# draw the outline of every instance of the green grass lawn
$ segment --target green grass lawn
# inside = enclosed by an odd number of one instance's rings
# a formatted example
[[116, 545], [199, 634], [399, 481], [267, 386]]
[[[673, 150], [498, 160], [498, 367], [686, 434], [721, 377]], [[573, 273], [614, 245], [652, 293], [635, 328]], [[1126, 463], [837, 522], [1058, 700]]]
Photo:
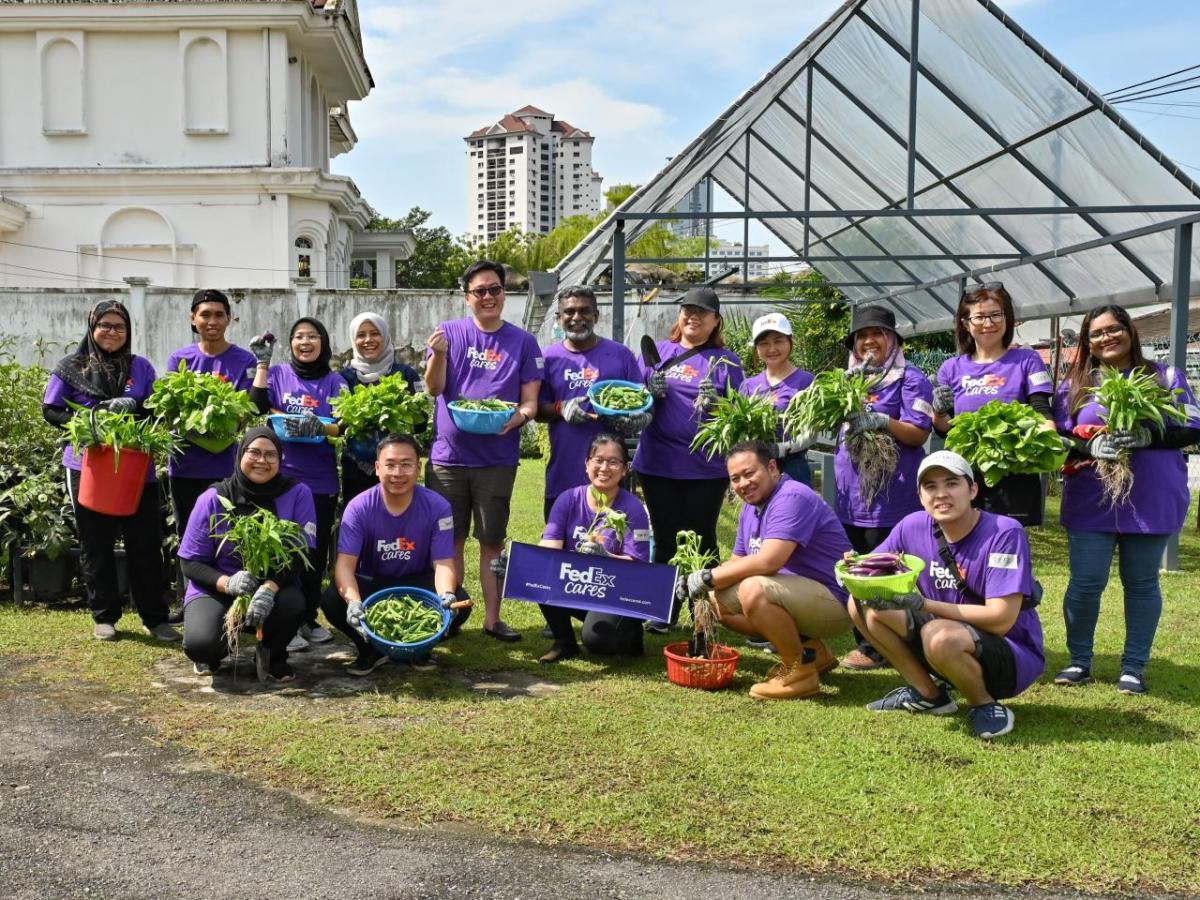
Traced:
[[[1164, 575], [1165, 612], [1147, 677], [1153, 694], [1133, 699], [1115, 692], [1123, 630], [1118, 589], [1107, 592], [1097, 640], [1096, 684], [1076, 690], [1041, 683], [1013, 702], [1017, 731], [990, 744], [972, 738], [964, 715], [946, 718], [869, 714], [862, 706], [899, 683], [893, 673], [833, 671], [816, 700], [758, 703], [745, 693], [772, 666], [772, 657], [746, 650], [733, 689], [714, 694], [668, 684], [659, 647], [669, 639], [649, 636], [647, 658], [634, 664], [576, 659], [551, 667], [539, 666], [541, 618], [535, 606], [506, 602], [504, 618], [526, 634], [523, 643], [503, 646], [482, 636], [478, 613], [461, 638], [438, 650], [443, 672], [417, 675], [385, 666], [362, 695], [343, 701], [281, 700], [263, 705], [190, 701], [150, 688], [153, 664], [177, 651], [130, 639], [108, 646], [90, 640], [86, 614], [0, 606], [0, 651], [34, 661], [21, 675], [69, 683], [83, 677], [99, 689], [131, 696], [162, 734], [214, 763], [338, 806], [408, 824], [454, 820], [547, 843], [566, 842], [683, 857], [901, 880], [956, 878], [1103, 889], [1200, 890], [1200, 645], [1195, 622], [1200, 609], [1200, 542], [1192, 529], [1194, 507], [1181, 550], [1185, 574]], [[1066, 580], [1065, 535], [1055, 526], [1032, 534], [1037, 572], [1047, 590], [1043, 611], [1050, 675], [1066, 662], [1060, 604]], [[527, 671], [562, 687], [543, 699], [484, 698], [447, 675], [454, 672]], [[541, 464], [522, 464], [510, 531], [517, 539], [535, 541], [541, 529]], [[729, 546], [736, 509], [723, 515], [722, 539]]]

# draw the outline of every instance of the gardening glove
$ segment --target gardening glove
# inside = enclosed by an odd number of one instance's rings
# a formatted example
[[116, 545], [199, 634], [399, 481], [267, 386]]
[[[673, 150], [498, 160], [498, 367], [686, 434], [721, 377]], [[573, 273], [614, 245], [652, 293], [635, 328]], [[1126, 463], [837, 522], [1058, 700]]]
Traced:
[[792, 455], [805, 452], [816, 440], [816, 432], [804, 434], [797, 438], [790, 441], [779, 442], [772, 445], [773, 454], [776, 459], [782, 459]]
[[708, 591], [712, 589], [712, 572], [708, 569], [704, 569], [693, 573], [688, 576], [686, 587], [687, 593], [690, 598], [698, 599], [704, 596]]
[[560, 408], [560, 414], [563, 420], [568, 424], [577, 425], [586, 423], [591, 419], [582, 407], [586, 399], [585, 397], [575, 397], [561, 403]]
[[665, 398], [668, 392], [667, 381], [665, 374], [659, 371], [653, 371], [649, 376], [646, 383], [647, 388], [652, 397], [659, 400]]
[[687, 603], [690, 599], [687, 586], [687, 578], [681, 576], [676, 581], [674, 591], [675, 602], [681, 605]]
[[700, 381], [697, 401], [702, 411], [706, 412], [719, 401], [719, 395], [712, 381], [706, 377]]
[[365, 611], [361, 600], [347, 601], [346, 618], [346, 622], [350, 627], [361, 630], [362, 624], [365, 617]]
[[878, 610], [897, 610], [920, 611], [924, 606], [927, 600], [919, 593], [914, 591], [907, 594], [897, 595], [887, 599], [857, 600], [861, 605]]
[[458, 600], [457, 595], [453, 592], [443, 592], [438, 595], [443, 609], [450, 609], [453, 604]]
[[325, 436], [325, 425], [318, 417], [310, 412], [306, 412], [302, 417], [289, 417], [284, 420], [285, 431], [288, 437], [310, 437]]
[[132, 413], [137, 410], [138, 402], [134, 397], [123, 396], [102, 401], [97, 405], [100, 407], [114, 413]]
[[491, 561], [490, 566], [491, 572], [495, 575], [498, 580], [503, 580], [506, 575], [508, 560], [508, 548], [503, 548], [499, 556]]
[[246, 570], [240, 570], [229, 577], [226, 587], [226, 594], [235, 597], [254, 594], [262, 582]]
[[254, 338], [249, 344], [249, 348], [255, 357], [257, 365], [264, 366], [269, 366], [272, 358], [275, 342], [274, 336], [270, 333], [266, 333]]
[[851, 416], [848, 421], [850, 433], [861, 433], [885, 429], [890, 419], [886, 414], [868, 411], [864, 411]]
[[936, 415], [951, 416], [954, 411], [954, 394], [950, 387], [943, 385], [938, 385], [934, 387], [933, 398], [933, 410]]
[[638, 435], [653, 419], [652, 412], [646, 412], [620, 416], [610, 416], [605, 419], [606, 425], [619, 435], [632, 437]]
[[611, 556], [603, 544], [597, 541], [584, 541], [579, 544], [577, 550], [580, 554], [595, 555], [605, 557]]
[[873, 365], [873, 357], [868, 357], [868, 359], [856, 366], [850, 367], [847, 371], [847, 375], [854, 376], [872, 377], [881, 374], [884, 370], [880, 367]]
[[274, 608], [276, 591], [265, 584], [258, 587], [253, 595], [245, 616], [245, 622], [248, 627], [256, 629], [261, 627]]
[[1086, 453], [1095, 459], [1102, 460], [1114, 461], [1120, 458], [1121, 450], [1114, 442], [1114, 435], [1107, 433], [1100, 433], [1091, 438], [1086, 444]]
[[1150, 445], [1154, 435], [1148, 427], [1140, 426], [1130, 431], [1119, 431], [1112, 434], [1112, 444], [1119, 449], [1124, 450], [1142, 449]]

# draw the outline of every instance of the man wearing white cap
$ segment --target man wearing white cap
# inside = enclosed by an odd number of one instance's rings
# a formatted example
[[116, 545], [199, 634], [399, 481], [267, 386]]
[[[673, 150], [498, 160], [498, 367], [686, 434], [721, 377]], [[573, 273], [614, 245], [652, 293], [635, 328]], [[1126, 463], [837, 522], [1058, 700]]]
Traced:
[[[764, 364], [764, 371], [745, 380], [738, 390], [745, 396], [759, 395], [769, 399], [781, 413], [786, 408], [795, 394], [807, 388], [814, 380], [813, 374], [794, 365], [791, 358], [794, 347], [792, 324], [783, 314], [776, 312], [759, 317], [752, 325], [751, 336], [755, 356]], [[808, 436], [802, 440], [784, 441], [781, 430], [773, 449], [781, 472], [811, 488], [812, 478], [806, 452], [816, 435]]]
[[998, 701], [1020, 694], [1040, 676], [1045, 666], [1042, 629], [1035, 607], [1040, 591], [1032, 575], [1029, 544], [1023, 528], [1016, 520], [976, 509], [970, 505], [978, 489], [970, 465], [957, 453], [942, 450], [925, 457], [917, 471], [918, 491], [923, 510], [910, 514], [897, 524], [877, 551], [910, 554], [928, 563], [917, 580], [917, 592], [887, 600], [850, 601], [848, 609], [857, 626], [908, 683], [867, 706], [872, 711], [905, 711], [948, 715], [957, 711], [957, 704], [937, 678], [958, 690], [967, 702], [975, 736], [986, 739], [1006, 734], [1013, 729], [1014, 714]]

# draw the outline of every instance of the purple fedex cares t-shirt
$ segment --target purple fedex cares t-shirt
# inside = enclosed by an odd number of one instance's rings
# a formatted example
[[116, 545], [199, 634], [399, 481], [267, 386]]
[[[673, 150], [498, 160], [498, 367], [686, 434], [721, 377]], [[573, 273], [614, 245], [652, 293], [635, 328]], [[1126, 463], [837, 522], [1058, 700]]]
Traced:
[[[840, 521], [860, 527], [884, 527], [893, 525], [909, 513], [919, 508], [916, 473], [924, 454], [924, 447], [912, 447], [897, 441], [898, 462], [894, 476], [880, 491], [869, 506], [864, 504], [859, 487], [859, 478], [845, 444], [846, 429], [844, 427], [835, 457], [836, 509]], [[868, 409], [927, 430], [932, 426], [932, 385], [918, 367], [906, 366], [902, 377], [885, 386], [873, 390], [869, 396]]]
[[399, 515], [393, 515], [386, 507], [381, 486], [377, 485], [352, 499], [343, 513], [338, 540], [338, 553], [358, 557], [357, 574], [392, 584], [402, 584], [405, 577], [433, 572], [434, 560], [454, 558], [453, 517], [449, 502], [429, 489], [416, 485], [409, 507]]
[[[315, 380], [300, 379], [289, 364], [281, 364], [271, 367], [268, 377], [268, 395], [270, 408], [291, 415], [303, 415], [309, 412], [318, 416], [333, 417], [329, 400], [348, 387], [345, 381], [337, 372], [331, 372]], [[285, 442], [282, 468], [283, 474], [305, 481], [315, 494], [335, 496], [339, 493], [339, 478], [337, 458], [333, 445], [328, 440], [317, 443]]]
[[[1029, 543], [1024, 529], [1016, 520], [984, 511], [973, 530], [960, 541], [948, 543], [951, 553], [967, 586], [983, 599], [1019, 594], [1028, 598], [1034, 589]], [[923, 510], [906, 516], [876, 550], [884, 552], [908, 553], [927, 561], [927, 566], [918, 579], [918, 590], [926, 599], [963, 605], [981, 602], [966, 598], [956, 587], [952, 574], [942, 561], [933, 531], [934, 520]], [[1022, 610], [1004, 638], [1014, 656], [1016, 675], [1015, 696], [1029, 687], [1043, 672], [1045, 664], [1042, 629], [1036, 608]]]
[[[565, 549], [575, 551], [587, 539], [588, 529], [596, 515], [587, 504], [589, 484], [568, 489], [558, 496], [551, 510], [542, 536], [542, 540], [562, 540]], [[626, 514], [628, 527], [619, 546], [614, 532], [601, 524], [599, 530], [600, 542], [610, 554], [627, 556], [640, 561], [649, 561], [650, 537], [648, 514], [637, 496], [622, 488], [612, 504], [612, 509]]]
[[[750, 397], [761, 395], [770, 399], [775, 408], [781, 412], [785, 410], [795, 394], [808, 388], [815, 378], [812, 373], [802, 369], [797, 369], [774, 385], [769, 382], [765, 371], [747, 379], [741, 384], [739, 391], [742, 395]], [[779, 426], [777, 439], [783, 441], [782, 425]]]
[[505, 435], [480, 435], [461, 432], [453, 422], [448, 404], [459, 399], [496, 399], [519, 403], [522, 384], [543, 381], [544, 361], [535, 336], [506, 321], [495, 333], [480, 330], [471, 317], [444, 323], [441, 327], [448, 343], [445, 388], [436, 399], [436, 436], [430, 455], [431, 463], [447, 466], [483, 467], [497, 465], [514, 466], [518, 464], [520, 435], [516, 429]]
[[[252, 386], [256, 368], [256, 359], [250, 351], [233, 344], [216, 357], [205, 354], [196, 343], [172, 352], [168, 359], [165, 372], [169, 374], [178, 370], [179, 362], [184, 361], [187, 371], [214, 374], [243, 392]], [[221, 453], [212, 453], [185, 441], [181, 452], [169, 461], [168, 471], [171, 477], [217, 479], [228, 477], [232, 472], [235, 460], [236, 446], [232, 445]]]
[[[1145, 448], [1131, 451], [1130, 461], [1134, 477], [1131, 494], [1126, 502], [1114, 507], [1105, 500], [1095, 466], [1089, 465], [1064, 474], [1060, 521], [1069, 530], [1127, 534], [1175, 534], [1183, 527], [1189, 502], [1186, 460], [1181, 450], [1165, 448]], [[1057, 429], [1065, 435], [1078, 425], [1101, 425], [1104, 408], [1093, 400], [1086, 403], [1075, 414], [1069, 411], [1069, 384], [1064, 381], [1055, 397], [1054, 410]], [[1173, 367], [1153, 363], [1160, 374], [1160, 383], [1171, 389], [1182, 389], [1177, 401], [1187, 416], [1186, 427], [1200, 428], [1200, 409], [1184, 375]], [[1183, 427], [1170, 421], [1167, 429]]]
[[979, 363], [964, 354], [952, 358], [943, 363], [938, 372], [936, 380], [939, 385], [950, 387], [954, 395], [954, 414], [976, 411], [991, 400], [1027, 402], [1030, 395], [1038, 393], [1051, 394], [1054, 389], [1049, 371], [1036, 351], [1026, 348], [1010, 348], [1001, 358], [993, 362]]
[[[43, 398], [43, 404], [67, 409], [67, 401], [90, 409], [98, 405], [100, 400], [78, 391], [51, 373]], [[145, 358], [135, 355], [131, 359], [130, 372], [123, 395], [143, 401], [150, 395], [156, 376], [154, 368]], [[69, 443], [63, 452], [63, 463], [67, 468], [78, 471], [82, 468], [82, 452], [77, 457]], [[147, 471], [146, 482], [152, 482], [156, 480], [154, 464]]]
[[[192, 510], [178, 550], [178, 557], [208, 564], [227, 576], [242, 569], [242, 563], [229, 542], [222, 545], [221, 537], [229, 528], [223, 523], [217, 525], [214, 538], [212, 517], [225, 515], [225, 510], [214, 488], [209, 488], [201, 494]], [[300, 524], [305, 533], [309, 548], [315, 547], [316, 519], [312, 493], [307, 485], [298, 482], [274, 500], [274, 511], [277, 517]], [[184, 603], [207, 592], [189, 580], [184, 599]]]
[[[558, 403], [586, 395], [589, 388], [596, 382], [615, 379], [641, 383], [642, 375], [632, 352], [624, 345], [606, 338], [600, 338], [594, 346], [584, 351], [573, 351], [561, 342], [544, 349], [545, 371], [539, 398], [540, 403]], [[571, 487], [588, 483], [583, 463], [592, 438], [609, 428], [602, 420], [573, 425], [557, 418], [549, 426], [550, 458], [546, 469], [545, 496], [554, 497]]]
[[[657, 369], [665, 374], [668, 387], [666, 398], [655, 400], [653, 420], [642, 433], [633, 466], [638, 473], [677, 479], [707, 479], [727, 477], [725, 458], [716, 454], [710, 461], [705, 451], [692, 451], [690, 447], [699, 425], [701, 413], [695, 407], [701, 381], [708, 375], [718, 394], [725, 394], [729, 386], [737, 390], [745, 377], [738, 357], [727, 349], [708, 348], [690, 356], [679, 364], [670, 361], [690, 351], [680, 344], [661, 340], [657, 345], [661, 362]], [[651, 369], [639, 363], [644, 376], [648, 376]]]
[[801, 576], [818, 582], [828, 588], [835, 598], [844, 604], [848, 593], [834, 578], [834, 565], [852, 548], [842, 526], [828, 505], [810, 488], [784, 475], [775, 490], [762, 506], [744, 505], [740, 513], [733, 551], [734, 556], [744, 557], [760, 553], [764, 540], [775, 539], [794, 542], [797, 546], [780, 570], [779, 574]]

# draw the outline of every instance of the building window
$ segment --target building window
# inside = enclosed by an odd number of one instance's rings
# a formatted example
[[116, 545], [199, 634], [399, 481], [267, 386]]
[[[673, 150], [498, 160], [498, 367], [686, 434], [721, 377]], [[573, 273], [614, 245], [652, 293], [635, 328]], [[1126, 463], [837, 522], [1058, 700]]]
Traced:
[[301, 236], [296, 239], [294, 245], [296, 249], [296, 269], [297, 277], [306, 278], [312, 277], [312, 270], [311, 261], [312, 257], [313, 243], [310, 238]]
[[510, 155], [524, 154], [524, 147], [520, 146], [510, 146], [509, 151]]

